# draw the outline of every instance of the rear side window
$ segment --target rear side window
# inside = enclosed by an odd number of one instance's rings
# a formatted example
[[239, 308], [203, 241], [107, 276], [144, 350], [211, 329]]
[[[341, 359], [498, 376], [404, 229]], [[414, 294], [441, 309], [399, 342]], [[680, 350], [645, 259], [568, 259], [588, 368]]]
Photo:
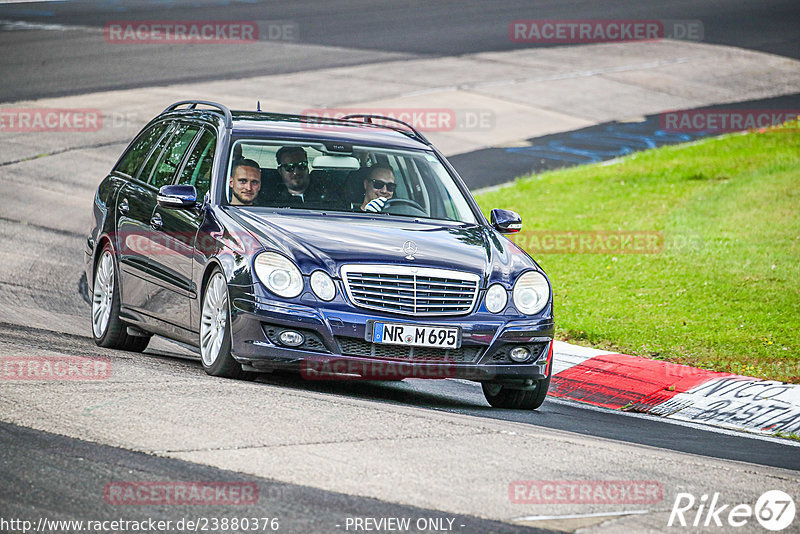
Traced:
[[213, 162], [216, 146], [216, 136], [211, 132], [204, 130], [200, 138], [189, 155], [180, 176], [178, 183], [186, 185], [194, 185], [197, 191], [197, 198], [201, 200], [209, 189]]
[[150, 180], [150, 183], [157, 188], [172, 183], [175, 174], [187, 150], [200, 128], [199, 127], [182, 124], [177, 127]]
[[168, 123], [161, 123], [151, 127], [142, 134], [128, 149], [115, 169], [115, 171], [132, 177], [136, 176], [137, 172], [141, 167], [154, 144], [157, 143], [167, 129]]
[[169, 141], [176, 127], [171, 126], [164, 136], [160, 139], [154, 148], [137, 177], [141, 182], [148, 182], [150, 176], [153, 170], [160, 158], [165, 146]]

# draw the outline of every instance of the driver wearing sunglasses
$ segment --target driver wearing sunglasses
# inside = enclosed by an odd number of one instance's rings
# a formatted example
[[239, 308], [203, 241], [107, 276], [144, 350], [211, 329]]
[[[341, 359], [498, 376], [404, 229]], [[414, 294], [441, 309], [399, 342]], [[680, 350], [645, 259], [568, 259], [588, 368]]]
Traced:
[[393, 197], [396, 190], [396, 186], [394, 174], [391, 167], [384, 165], [375, 165], [370, 167], [367, 176], [363, 181], [365, 193], [363, 202], [360, 207], [361, 211], [380, 212], [387, 201]]

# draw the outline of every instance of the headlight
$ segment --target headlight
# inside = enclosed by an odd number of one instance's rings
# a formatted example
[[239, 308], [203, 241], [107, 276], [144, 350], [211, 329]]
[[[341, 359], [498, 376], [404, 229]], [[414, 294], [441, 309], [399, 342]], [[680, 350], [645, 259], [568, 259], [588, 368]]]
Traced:
[[507, 303], [507, 291], [501, 284], [494, 284], [486, 291], [485, 302], [487, 310], [493, 313], [499, 313], [504, 309]]
[[548, 282], [542, 274], [536, 271], [528, 271], [518, 278], [514, 286], [513, 295], [513, 299], [516, 309], [525, 315], [532, 315], [537, 313], [543, 309], [549, 299], [550, 293]]
[[254, 267], [256, 274], [262, 283], [272, 292], [279, 296], [286, 298], [293, 298], [297, 296], [302, 292], [303, 286], [303, 282], [301, 274], [298, 268], [287, 258], [279, 254], [272, 252], [263, 252], [256, 257], [254, 263]]
[[334, 298], [336, 291], [335, 285], [333, 279], [325, 272], [318, 270], [312, 273], [310, 280], [311, 287], [316, 296], [325, 301], [329, 301]]

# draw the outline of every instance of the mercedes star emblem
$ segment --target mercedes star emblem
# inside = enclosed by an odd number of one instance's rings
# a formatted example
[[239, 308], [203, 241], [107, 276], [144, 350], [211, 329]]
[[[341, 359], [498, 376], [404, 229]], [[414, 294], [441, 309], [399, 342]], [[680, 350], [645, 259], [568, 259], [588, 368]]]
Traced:
[[411, 260], [415, 259], [413, 254], [416, 254], [418, 249], [417, 244], [413, 241], [409, 240], [404, 243], [402, 247], [403, 251], [406, 255], [405, 259]]

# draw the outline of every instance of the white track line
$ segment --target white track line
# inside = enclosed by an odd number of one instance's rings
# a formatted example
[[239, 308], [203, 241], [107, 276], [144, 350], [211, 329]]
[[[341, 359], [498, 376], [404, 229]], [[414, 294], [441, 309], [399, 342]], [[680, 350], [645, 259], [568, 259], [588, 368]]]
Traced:
[[555, 516], [557, 515], [549, 516], [545, 515], [537, 516], [530, 516], [511, 519], [515, 522], [530, 521], [559, 520], [566, 519], [574, 519], [598, 517], [611, 517], [628, 515], [643, 514], [649, 513], [649, 510], [634, 510], [630, 511], [598, 513], [575, 514]]

